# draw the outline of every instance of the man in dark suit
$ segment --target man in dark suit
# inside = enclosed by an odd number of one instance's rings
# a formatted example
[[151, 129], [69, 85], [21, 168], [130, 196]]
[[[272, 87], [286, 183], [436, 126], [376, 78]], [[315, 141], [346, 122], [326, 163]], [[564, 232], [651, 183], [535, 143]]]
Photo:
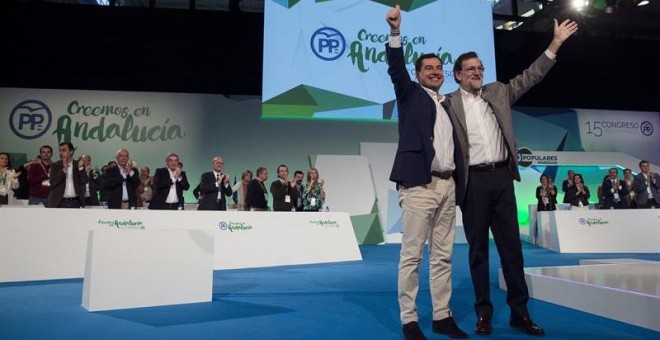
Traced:
[[268, 177], [268, 170], [264, 167], [259, 167], [256, 172], [257, 173], [256, 177], [248, 184], [246, 197], [247, 211], [268, 211], [268, 194], [267, 190], [265, 186], [265, 182]]
[[91, 164], [91, 157], [88, 155], [82, 155], [79, 160], [84, 168], [83, 170], [86, 177], [86, 183], [84, 191], [84, 196], [85, 206], [99, 206], [99, 197], [98, 195], [100, 184], [101, 177], [100, 179], [97, 168]]
[[129, 151], [121, 147], [116, 153], [116, 162], [117, 166], [109, 166], [101, 178], [100, 183], [101, 188], [105, 193], [103, 196], [107, 199], [108, 209], [137, 209], [137, 203], [136, 189], [140, 184], [139, 174], [138, 169], [133, 167], [129, 161]]
[[219, 157], [212, 158], [212, 171], [204, 173], [201, 176], [199, 187], [200, 196], [198, 210], [220, 210], [225, 211], [227, 207], [226, 204], [226, 197], [232, 196], [232, 189], [229, 183], [229, 176], [222, 173], [224, 165], [223, 158]]
[[398, 5], [388, 12], [386, 19], [390, 27], [390, 37], [386, 47], [389, 64], [388, 72], [393, 82], [399, 116], [399, 142], [390, 178], [396, 184], [402, 209], [403, 232], [398, 273], [398, 299], [403, 333], [406, 339], [426, 339], [418, 324], [416, 297], [419, 287], [419, 269], [425, 244], [428, 240], [429, 254], [430, 289], [433, 307], [432, 331], [455, 338], [466, 338], [467, 334], [460, 329], [452, 316], [449, 304], [452, 290], [451, 275], [451, 264], [455, 227], [455, 190], [454, 171], [457, 167], [451, 121], [439, 90], [444, 81], [443, 63], [436, 54], [426, 54], [419, 57], [415, 64], [417, 83], [411, 80], [406, 66], [400, 33], [401, 13]]
[[178, 155], [174, 153], [169, 153], [166, 157], [166, 167], [157, 169], [154, 174], [153, 179], [153, 196], [148, 208], [154, 210], [172, 210], [183, 209], [183, 191], [188, 190], [190, 186], [188, 182], [186, 174], [181, 168]]
[[554, 20], [554, 38], [547, 49], [529, 68], [506, 84], [498, 82], [483, 85], [484, 68], [476, 53], [470, 52], [463, 54], [456, 59], [453, 71], [454, 77], [460, 88], [447, 96], [450, 104], [450, 115], [456, 116], [458, 123], [453, 125], [462, 149], [470, 151], [463, 154], [465, 167], [464, 181], [457, 183], [458, 191], [465, 191], [465, 197], [458, 201], [462, 211], [465, 232], [469, 247], [469, 261], [475, 297], [475, 309], [477, 320], [475, 331], [478, 335], [489, 335], [492, 331], [493, 306], [490, 299], [489, 258], [489, 228], [494, 237], [507, 287], [507, 302], [510, 308], [510, 326], [522, 329], [527, 334], [541, 336], [545, 332], [532, 321], [527, 308], [529, 296], [523, 270], [523, 261], [513, 180], [520, 180], [517, 161], [517, 150], [513, 130], [511, 107], [520, 97], [543, 78], [554, 64], [556, 53], [565, 40], [577, 31], [577, 23], [567, 20], [559, 24]]
[[568, 177], [562, 183], [562, 190], [564, 194], [563, 203], [570, 203], [569, 199], [567, 198], [566, 193], [570, 190], [568, 189], [574, 186], [573, 178], [575, 174], [573, 170], [568, 170], [567, 175]]
[[638, 208], [660, 208], [660, 176], [656, 173], [651, 172], [650, 163], [646, 160], [642, 160], [639, 164], [641, 172], [634, 177], [634, 189], [636, 196], [637, 204]]
[[298, 191], [295, 186], [295, 182], [290, 182], [288, 179], [288, 167], [283, 164], [277, 167], [278, 178], [272, 182], [270, 188], [273, 198], [273, 211], [295, 211], [296, 205], [300, 196]]
[[295, 185], [294, 190], [296, 190], [298, 194], [298, 197], [295, 203], [295, 211], [303, 211], [303, 207], [302, 196], [303, 195], [302, 188], [302, 182], [304, 177], [304, 173], [300, 170], [296, 170], [294, 173], [294, 181]]
[[52, 164], [49, 174], [50, 182], [50, 190], [48, 195], [46, 208], [79, 208], [84, 205], [84, 190], [86, 178], [82, 165], [74, 161], [73, 156], [75, 149], [71, 142], [64, 142], [59, 144], [59, 151], [61, 160]]
[[603, 209], [628, 209], [625, 198], [628, 194], [628, 189], [623, 180], [618, 179], [618, 168], [611, 168], [608, 173], [608, 177], [602, 182], [602, 194], [604, 198], [603, 203]]

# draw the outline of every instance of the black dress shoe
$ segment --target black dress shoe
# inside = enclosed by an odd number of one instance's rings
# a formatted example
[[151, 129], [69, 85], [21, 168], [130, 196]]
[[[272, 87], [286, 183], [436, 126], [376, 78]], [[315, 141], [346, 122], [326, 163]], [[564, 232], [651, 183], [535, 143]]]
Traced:
[[469, 336], [459, 328], [455, 321], [453, 317], [450, 316], [439, 321], [434, 320], [432, 324], [432, 328], [434, 333], [444, 334], [451, 338], [466, 338]]
[[480, 316], [477, 321], [475, 329], [475, 333], [478, 335], [490, 335], [492, 332], [492, 328], [491, 319], [490, 317]]
[[421, 330], [418, 324], [418, 322], [414, 321], [410, 322], [403, 325], [403, 333], [406, 340], [425, 340], [427, 339]]
[[527, 334], [537, 336], [544, 336], [545, 334], [544, 330], [534, 323], [529, 316], [525, 317], [517, 317], [511, 316], [509, 323], [511, 327], [518, 328], [522, 330]]

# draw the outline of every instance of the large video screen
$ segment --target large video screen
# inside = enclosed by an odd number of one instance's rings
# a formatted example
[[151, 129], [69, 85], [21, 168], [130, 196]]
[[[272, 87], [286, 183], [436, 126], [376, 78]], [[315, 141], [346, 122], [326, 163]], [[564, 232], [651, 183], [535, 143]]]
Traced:
[[398, 118], [392, 84], [387, 72], [385, 45], [388, 39], [389, 28], [384, 16], [396, 3], [400, 3], [402, 11], [401, 33], [406, 61], [412, 80], [415, 76], [414, 63], [417, 56], [426, 53], [437, 53], [444, 62], [445, 80], [440, 92], [447, 93], [458, 89], [452, 73], [454, 62], [459, 55], [468, 51], [477, 51], [485, 67], [485, 82], [496, 80], [491, 2], [481, 0], [403, 1], [331, 0], [301, 1], [265, 0], [265, 7], [262, 110], [262, 118], [289, 118], [394, 121]]

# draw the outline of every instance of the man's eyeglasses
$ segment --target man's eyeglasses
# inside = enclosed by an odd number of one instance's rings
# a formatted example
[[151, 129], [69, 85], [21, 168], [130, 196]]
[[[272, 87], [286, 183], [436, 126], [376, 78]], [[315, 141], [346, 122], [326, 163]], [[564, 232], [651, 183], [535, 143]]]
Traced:
[[479, 71], [480, 72], [484, 72], [485, 70], [485, 68], [481, 66], [472, 66], [470, 67], [464, 68], [463, 71], [470, 72], [475, 72]]

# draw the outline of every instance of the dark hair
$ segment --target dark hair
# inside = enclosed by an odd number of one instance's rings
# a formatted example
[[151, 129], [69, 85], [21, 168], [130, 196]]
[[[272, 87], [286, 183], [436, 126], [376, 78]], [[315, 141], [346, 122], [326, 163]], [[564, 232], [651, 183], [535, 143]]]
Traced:
[[624, 175], [626, 171], [630, 172], [632, 175], [632, 170], [629, 168], [625, 168], [623, 172], [624, 172]]
[[416, 73], [420, 72], [422, 66], [423, 60], [433, 58], [439, 59], [441, 66], [443, 65], [442, 60], [438, 55], [431, 53], [426, 53], [428, 54], [423, 54], [419, 57], [417, 59], [415, 63], [415, 67]]
[[66, 145], [68, 146], [69, 150], [74, 151], [75, 151], [75, 149], [72, 143], [70, 142], [63, 142], [59, 144], [60, 147]]
[[263, 173], [265, 171], [267, 171], [267, 168], [263, 167], [259, 167], [256, 171], [257, 178], [261, 173]]
[[279, 174], [279, 169], [283, 167], [287, 169], [288, 172], [288, 166], [284, 164], [282, 164], [278, 166], [277, 171]]
[[299, 175], [297, 174], [303, 175], [304, 178], [304, 174], [303, 171], [299, 170], [297, 170], [294, 172], [294, 176]]
[[642, 160], [639, 162], [639, 166], [641, 170], [641, 168], [642, 164], [647, 163], [645, 164], [650, 164], [648, 160]]
[[7, 169], [11, 169], [11, 155], [10, 157], [9, 153], [5, 152], [0, 152], [0, 155], [6, 155], [8, 159]]
[[460, 83], [460, 82], [456, 77], [456, 72], [458, 72], [462, 70], [462, 64], [465, 60], [475, 58], [479, 58], [476, 52], [471, 51], [462, 54], [457, 58], [454, 64], [453, 70], [454, 74], [454, 79], [456, 83]]
[[614, 167], [613, 167], [609, 169], [608, 172], [609, 174], [609, 171], [614, 170], [615, 170], [618, 175], [618, 169]]
[[542, 183], [542, 179], [545, 177], [548, 181], [549, 179], [549, 177], [547, 175], [543, 174], [542, 174], [539, 179]]
[[577, 173], [574, 174], [574, 179], [576, 175], [577, 176], [580, 177], [582, 183], [583, 182], [584, 184], [584, 179], [582, 175]]
[[39, 152], [41, 152], [41, 150], [45, 148], [49, 149], [52, 154], [53, 150], [51, 146], [49, 145], [44, 145], [39, 148]]

